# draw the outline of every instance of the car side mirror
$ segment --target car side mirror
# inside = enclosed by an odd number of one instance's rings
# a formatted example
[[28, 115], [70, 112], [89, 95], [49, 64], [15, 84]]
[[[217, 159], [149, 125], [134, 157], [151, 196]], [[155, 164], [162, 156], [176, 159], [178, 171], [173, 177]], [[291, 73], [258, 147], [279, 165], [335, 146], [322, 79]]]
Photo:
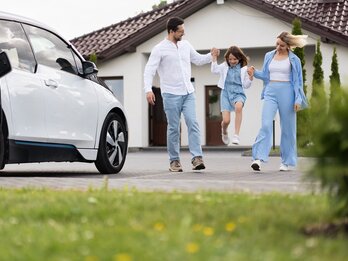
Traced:
[[94, 63], [90, 61], [83, 61], [83, 74], [85, 75], [96, 74], [98, 71], [98, 69]]
[[2, 51], [0, 54], [0, 77], [4, 76], [5, 75], [11, 71], [11, 65], [7, 54], [5, 53], [7, 52]]

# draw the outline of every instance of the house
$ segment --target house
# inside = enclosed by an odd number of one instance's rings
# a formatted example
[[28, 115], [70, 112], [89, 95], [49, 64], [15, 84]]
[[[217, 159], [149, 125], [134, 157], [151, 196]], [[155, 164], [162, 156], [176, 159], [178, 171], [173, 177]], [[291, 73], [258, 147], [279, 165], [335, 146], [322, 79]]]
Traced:
[[[145, 98], [143, 87], [143, 71], [152, 48], [166, 36], [165, 23], [170, 16], [178, 16], [185, 19], [185, 39], [189, 40], [196, 50], [205, 54], [213, 47], [220, 48], [223, 53], [230, 45], [240, 46], [250, 58], [250, 64], [261, 69], [264, 53], [274, 48], [277, 35], [283, 31], [291, 32], [293, 19], [298, 16], [301, 20], [303, 33], [309, 35], [308, 44], [305, 48], [305, 54], [307, 77], [307, 84], [310, 88], [313, 72], [312, 63], [315, 51], [315, 44], [320, 38], [325, 81], [329, 82], [330, 69], [333, 47], [337, 48], [339, 66], [342, 84], [348, 86], [348, 46], [348, 0], [206, 0], [178, 0], [161, 8], [147, 12], [82, 36], [76, 38], [71, 41], [86, 58], [95, 53], [98, 58], [99, 75], [103, 78], [123, 103], [129, 119], [130, 134], [129, 147], [161, 146], [166, 144], [166, 125], [162, 107], [158, 78], [153, 82], [154, 90], [158, 98], [156, 106], [149, 106]], [[222, 145], [220, 134], [219, 90], [217, 86], [218, 76], [211, 74], [209, 65], [197, 67], [192, 65], [192, 80], [196, 89], [197, 105], [197, 116], [201, 129], [202, 145]], [[243, 113], [243, 121], [241, 131], [241, 145], [251, 146], [260, 128], [262, 104], [260, 98], [262, 81], [255, 79], [251, 88], [246, 91], [247, 99]], [[279, 119], [275, 118], [275, 143], [279, 145]], [[182, 127], [181, 144], [188, 145], [186, 127]], [[233, 120], [228, 133], [233, 134], [234, 125]], [[220, 55], [221, 62], [224, 55]]]

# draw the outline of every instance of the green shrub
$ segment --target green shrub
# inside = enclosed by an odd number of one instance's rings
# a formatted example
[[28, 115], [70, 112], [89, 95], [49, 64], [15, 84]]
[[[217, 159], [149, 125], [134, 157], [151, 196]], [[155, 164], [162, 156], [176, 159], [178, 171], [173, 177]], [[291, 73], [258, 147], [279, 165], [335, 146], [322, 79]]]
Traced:
[[348, 217], [348, 92], [339, 90], [340, 94], [335, 96], [334, 104], [328, 113], [324, 113], [321, 108], [322, 104], [319, 99], [317, 104], [312, 104], [313, 110], [317, 112], [322, 112], [321, 114], [313, 115], [312, 121], [313, 123], [313, 130], [312, 134], [314, 143], [313, 152], [316, 157], [316, 163], [310, 172], [310, 176], [315, 179], [319, 180], [322, 188], [327, 191], [332, 203], [336, 215], [340, 217]]
[[[302, 110], [297, 113], [297, 146], [300, 148], [306, 148], [311, 141], [310, 138], [310, 121], [309, 110]], [[305, 58], [305, 53], [304, 48], [298, 48], [298, 47], [294, 49], [294, 53], [298, 56], [301, 62], [302, 67], [303, 83], [303, 87], [305, 95], [307, 95], [306, 74], [305, 63], [306, 65]], [[293, 27], [292, 32], [293, 35], [302, 35], [301, 22], [300, 18], [295, 18], [292, 23]]]

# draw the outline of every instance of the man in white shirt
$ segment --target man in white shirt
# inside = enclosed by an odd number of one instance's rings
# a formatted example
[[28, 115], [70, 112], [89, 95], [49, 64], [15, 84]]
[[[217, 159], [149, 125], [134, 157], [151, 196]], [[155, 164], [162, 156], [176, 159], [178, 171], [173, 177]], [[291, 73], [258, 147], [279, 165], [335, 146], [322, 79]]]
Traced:
[[[200, 139], [200, 131], [198, 123], [196, 119], [194, 87], [191, 82], [191, 62], [197, 65], [203, 65], [211, 62], [212, 58], [210, 53], [202, 55], [195, 51], [189, 42], [182, 39], [184, 32], [184, 20], [178, 17], [168, 18], [167, 27], [168, 36], [162, 41], [154, 47], [145, 68], [144, 75], [144, 87], [147, 100], [151, 105], [155, 105], [155, 96], [152, 90], [152, 84], [153, 78], [157, 71], [160, 79], [160, 86], [164, 109], [168, 123], [167, 128], [167, 150], [169, 155], [170, 165], [169, 170], [173, 172], [182, 172], [182, 167], [180, 161], [180, 121], [181, 113], [183, 113], [188, 130], [189, 149], [192, 156], [192, 160], [193, 170], [198, 170], [205, 169]], [[212, 52], [217, 49], [213, 48]]]

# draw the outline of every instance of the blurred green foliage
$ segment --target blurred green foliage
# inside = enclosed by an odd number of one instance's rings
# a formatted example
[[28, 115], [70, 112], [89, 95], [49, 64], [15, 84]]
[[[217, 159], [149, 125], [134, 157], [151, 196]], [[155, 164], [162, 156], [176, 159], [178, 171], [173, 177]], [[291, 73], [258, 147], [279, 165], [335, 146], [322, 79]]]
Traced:
[[332, 203], [336, 215], [340, 217], [348, 217], [348, 92], [341, 89], [337, 89], [332, 106], [328, 112], [323, 111], [323, 106], [324, 98], [319, 96], [311, 105], [312, 127], [312, 136], [314, 145], [312, 146], [313, 152], [316, 158], [316, 162], [310, 173], [310, 177], [319, 181], [323, 190], [327, 191]]

